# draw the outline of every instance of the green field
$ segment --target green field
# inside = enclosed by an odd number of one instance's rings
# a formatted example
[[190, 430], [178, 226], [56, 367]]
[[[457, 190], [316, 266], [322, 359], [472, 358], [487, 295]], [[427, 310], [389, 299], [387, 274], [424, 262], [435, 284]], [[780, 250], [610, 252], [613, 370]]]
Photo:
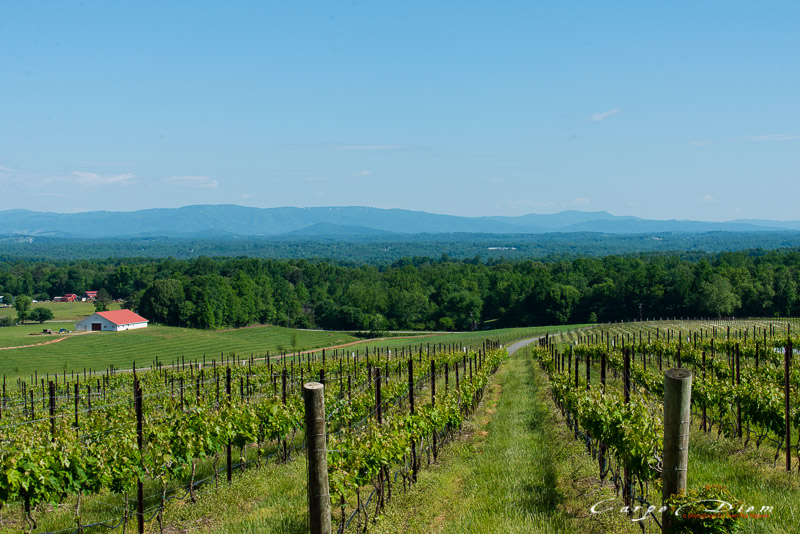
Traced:
[[[51, 310], [54, 315], [53, 321], [68, 321], [75, 322], [94, 313], [95, 311], [94, 303], [90, 302], [38, 302], [31, 304], [31, 309], [40, 308], [45, 308]], [[17, 313], [14, 307], [11, 306], [7, 307], [0, 307], [0, 317], [8, 316], [12, 317], [16, 317]], [[118, 303], [111, 303], [108, 310], [117, 310], [121, 308]]]
[[[56, 331], [60, 328], [74, 329], [74, 323], [47, 323], [0, 328], [0, 347], [18, 347], [5, 350], [0, 348], [0, 373], [9, 377], [28, 376], [34, 372], [47, 373], [70, 371], [82, 372], [83, 368], [101, 370], [113, 364], [118, 369], [131, 368], [134, 362], [139, 366], [149, 365], [158, 355], [159, 360], [167, 364], [182, 356], [188, 360], [218, 358], [221, 353], [242, 355], [290, 352], [322, 348], [359, 341], [371, 347], [397, 348], [420, 343], [450, 343], [479, 344], [485, 337], [504, 342], [545, 332], [571, 328], [575, 326], [521, 328], [463, 333], [406, 335], [378, 340], [360, 340], [349, 332], [300, 330], [274, 326], [260, 326], [229, 330], [204, 330], [159, 326], [124, 332], [98, 332], [64, 335], [29, 335], [42, 331], [42, 326]], [[63, 340], [45, 345], [26, 346], [58, 340]]]
[[[44, 324], [28, 323], [13, 327], [6, 327], [0, 328], [0, 348], [5, 347], [18, 347], [51, 341], [65, 336], [56, 334], [51, 335], [41, 334], [44, 328], [52, 331], [57, 332], [61, 329], [73, 330], [76, 324], [72, 322], [48, 322]], [[3, 358], [4, 352], [0, 352], [0, 362]]]
[[487, 338], [504, 344], [516, 340], [532, 337], [546, 333], [564, 332], [581, 328], [586, 325], [577, 325], [545, 326], [499, 329], [495, 330], [468, 332], [441, 333], [429, 334], [422, 332], [416, 335], [417, 339], [411, 339], [401, 336], [380, 340], [367, 342], [369, 346], [397, 348], [415, 344], [461, 343], [465, 346], [475, 346]]
[[[41, 325], [31, 326], [0, 328], [0, 346], [11, 346], [48, 341], [64, 337], [62, 341], [46, 345], [0, 350], [0, 372], [10, 377], [30, 375], [34, 370], [41, 372], [81, 371], [85, 368], [104, 369], [112, 364], [118, 368], [130, 368], [135, 361], [139, 366], [148, 365], [157, 357], [166, 364], [183, 355], [187, 359], [202, 359], [204, 354], [211, 358], [219, 358], [220, 353], [243, 355], [273, 353], [283, 350], [308, 349], [329, 346], [349, 342], [357, 339], [347, 333], [297, 330], [271, 326], [263, 326], [233, 330], [211, 331], [159, 326], [151, 326], [145, 329], [123, 332], [96, 332], [63, 336], [27, 336], [28, 331], [41, 331]], [[48, 323], [47, 327], [58, 328], [62, 323]]]

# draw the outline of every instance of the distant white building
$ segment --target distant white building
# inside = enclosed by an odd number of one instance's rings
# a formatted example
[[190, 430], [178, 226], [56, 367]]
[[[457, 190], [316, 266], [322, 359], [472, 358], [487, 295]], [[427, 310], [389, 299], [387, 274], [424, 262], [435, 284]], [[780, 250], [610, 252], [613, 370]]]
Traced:
[[115, 311], [97, 312], [90, 316], [76, 323], [76, 331], [121, 331], [142, 328], [146, 328], [149, 321], [130, 310], [125, 309]]

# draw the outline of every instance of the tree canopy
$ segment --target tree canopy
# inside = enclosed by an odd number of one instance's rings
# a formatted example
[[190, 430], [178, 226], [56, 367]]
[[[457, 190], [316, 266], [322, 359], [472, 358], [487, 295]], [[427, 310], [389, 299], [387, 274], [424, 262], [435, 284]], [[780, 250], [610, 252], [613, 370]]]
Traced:
[[28, 319], [30, 294], [56, 296], [68, 291], [78, 293], [97, 287], [104, 298], [124, 299], [126, 305], [156, 324], [202, 328], [231, 328], [257, 323], [302, 327], [369, 330], [465, 329], [491, 327], [625, 320], [642, 317], [743, 315], [752, 316], [783, 316], [800, 314], [800, 252], [791, 249], [776, 251], [755, 251], [714, 254], [613, 256], [545, 262], [470, 259], [455, 261], [448, 258], [406, 258], [385, 265], [358, 265], [322, 260], [278, 260], [247, 258], [84, 260], [67, 262], [15, 261], [0, 263], [0, 294], [14, 294], [19, 320]]
[[54, 314], [49, 308], [37, 307], [30, 311], [29, 318], [34, 321], [38, 322], [41, 324], [48, 320], [52, 320], [54, 318]]
[[18, 295], [14, 300], [14, 306], [17, 313], [18, 321], [21, 323], [23, 323], [29, 318], [32, 301], [31, 297], [24, 295]]

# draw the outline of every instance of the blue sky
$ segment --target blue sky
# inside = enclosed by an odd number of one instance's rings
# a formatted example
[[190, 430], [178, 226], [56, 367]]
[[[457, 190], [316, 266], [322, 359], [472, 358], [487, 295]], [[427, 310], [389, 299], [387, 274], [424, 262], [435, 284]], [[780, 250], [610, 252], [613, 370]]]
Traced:
[[739, 218], [800, 219], [800, 2], [353, 2], [36, 2], [8, 0], [0, 3], [0, 209], [21, 208], [52, 211], [129, 210], [207, 203], [232, 203], [257, 207], [353, 205], [412, 209], [462, 215], [514, 215], [580, 209], [664, 219], [729, 220]]

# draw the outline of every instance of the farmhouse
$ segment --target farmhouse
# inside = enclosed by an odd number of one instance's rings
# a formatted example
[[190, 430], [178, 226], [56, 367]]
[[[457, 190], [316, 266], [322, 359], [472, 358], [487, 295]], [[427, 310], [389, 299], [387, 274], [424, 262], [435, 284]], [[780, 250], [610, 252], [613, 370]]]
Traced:
[[129, 310], [117, 310], [115, 311], [98, 312], [76, 323], [76, 331], [121, 331], [148, 327], [148, 320]]

